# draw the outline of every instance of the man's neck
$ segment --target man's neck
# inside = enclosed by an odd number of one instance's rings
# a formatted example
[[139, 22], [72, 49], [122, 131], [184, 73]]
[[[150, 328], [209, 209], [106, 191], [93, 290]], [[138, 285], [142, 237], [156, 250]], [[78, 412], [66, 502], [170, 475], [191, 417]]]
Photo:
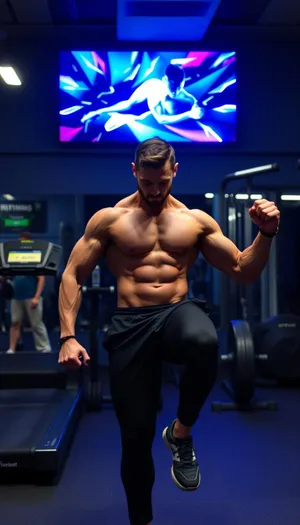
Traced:
[[138, 207], [142, 209], [148, 215], [153, 216], [157, 216], [161, 214], [165, 209], [170, 207], [172, 197], [169, 194], [168, 196], [163, 203], [160, 203], [154, 206], [154, 205], [150, 206], [144, 198], [137, 192], [137, 201]]

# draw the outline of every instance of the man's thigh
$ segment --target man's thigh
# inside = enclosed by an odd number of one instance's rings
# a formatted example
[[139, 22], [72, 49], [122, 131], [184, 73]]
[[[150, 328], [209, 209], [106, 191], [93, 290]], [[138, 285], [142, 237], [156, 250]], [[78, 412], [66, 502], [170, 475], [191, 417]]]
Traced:
[[32, 327], [36, 327], [42, 320], [43, 313], [42, 298], [40, 298], [39, 302], [36, 308], [32, 308], [31, 305], [31, 299], [27, 299], [25, 303], [26, 313], [28, 317], [29, 322]]
[[18, 323], [22, 321], [24, 316], [25, 309], [24, 302], [20, 300], [15, 299], [11, 299], [11, 320], [12, 324]]
[[[162, 361], [157, 355], [153, 355], [149, 349], [144, 348], [145, 354], [140, 350], [132, 360], [124, 367], [120, 367], [118, 363], [118, 356], [116, 353], [110, 356], [110, 390], [113, 404], [121, 429], [122, 438], [131, 439], [140, 434], [142, 431], [147, 433], [150, 439], [154, 438], [156, 415], [158, 411], [161, 391], [162, 369]], [[124, 347], [122, 350], [127, 351]]]
[[167, 319], [161, 331], [161, 343], [163, 359], [174, 364], [182, 365], [185, 364], [189, 354], [189, 348], [199, 346], [199, 349], [205, 345], [218, 345], [218, 336], [214, 325], [208, 316], [197, 303], [191, 301], [181, 305], [174, 310]]

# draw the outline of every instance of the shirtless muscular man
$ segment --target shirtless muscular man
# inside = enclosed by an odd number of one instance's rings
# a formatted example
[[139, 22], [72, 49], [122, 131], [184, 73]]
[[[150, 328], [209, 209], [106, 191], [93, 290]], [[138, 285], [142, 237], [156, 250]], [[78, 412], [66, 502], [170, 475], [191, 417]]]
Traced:
[[78, 367], [89, 362], [87, 351], [77, 342], [75, 335], [75, 322], [81, 299], [81, 287], [103, 255], [117, 280], [118, 302], [103, 344], [108, 351], [111, 395], [120, 430], [122, 446], [121, 476], [125, 491], [131, 525], [149, 525], [152, 520], [152, 490], [155, 475], [152, 454], [152, 445], [156, 428], [156, 418], [160, 395], [163, 360], [184, 365], [184, 371], [181, 378], [177, 418], [163, 430], [163, 441], [173, 454], [171, 474], [176, 485], [183, 490], [196, 490], [200, 483], [200, 473], [192, 438], [191, 431], [216, 380], [218, 365], [218, 342], [216, 330], [196, 299], [187, 300], [187, 272], [201, 251], [207, 262], [240, 283], [253, 283], [260, 275], [268, 261], [272, 239], [278, 229], [280, 214], [275, 204], [264, 199], [255, 201], [249, 211], [250, 218], [258, 227], [259, 231], [253, 243], [242, 252], [224, 235], [215, 220], [201, 210], [188, 208], [171, 195], [172, 182], [177, 173], [178, 168], [173, 147], [157, 137], [139, 144], [131, 167], [137, 182], [137, 191], [110, 208], [101, 209], [89, 221], [83, 236], [74, 247], [62, 277], [59, 295], [59, 309], [61, 328], [59, 363], [69, 367]]

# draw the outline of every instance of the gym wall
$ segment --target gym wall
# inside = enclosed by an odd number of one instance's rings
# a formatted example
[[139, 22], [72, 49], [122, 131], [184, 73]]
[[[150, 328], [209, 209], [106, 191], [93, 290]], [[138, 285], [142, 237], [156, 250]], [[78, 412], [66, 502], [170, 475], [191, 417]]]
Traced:
[[[55, 196], [47, 195], [26, 194], [28, 195], [28, 200], [32, 202], [37, 201], [45, 201], [46, 205], [46, 212], [47, 216], [46, 221], [46, 229], [44, 233], [40, 233], [32, 232], [33, 238], [40, 239], [60, 244], [60, 224], [63, 223], [72, 225], [76, 233], [76, 222], [80, 222], [80, 229], [82, 230], [84, 217], [79, 217], [78, 208], [78, 199], [80, 203], [83, 199], [83, 198], [70, 195], [57, 195]], [[2, 241], [18, 238], [19, 234], [10, 232], [6, 233], [1, 232], [0, 237]], [[16, 201], [21, 201], [25, 200], [23, 195], [15, 194]]]
[[[0, 137], [0, 192], [25, 195], [33, 191], [38, 194], [114, 194], [127, 193], [135, 190], [135, 182], [130, 169], [134, 145], [127, 150], [118, 150], [108, 153], [78, 151], [58, 145], [58, 123], [57, 112], [58, 102], [57, 77], [59, 49], [101, 46], [100, 31], [93, 38], [82, 30], [78, 33], [70, 28], [68, 38], [34, 38], [29, 42], [1, 43], [6, 57], [18, 68], [24, 83], [21, 88], [12, 88], [0, 83], [0, 112], [1, 116]], [[202, 42], [196, 47], [233, 48], [237, 49], [239, 88], [239, 144], [230, 148], [220, 148], [215, 153], [200, 147], [189, 153], [182, 148], [176, 147], [180, 170], [174, 184], [175, 193], [203, 193], [218, 190], [220, 181], [225, 174], [236, 170], [271, 162], [280, 162], [282, 169], [281, 173], [272, 175], [274, 183], [284, 180], [295, 184], [299, 174], [295, 168], [300, 136], [300, 78], [297, 71], [300, 53], [300, 34], [298, 42], [276, 34], [274, 28], [271, 40], [263, 28], [246, 31], [234, 31], [234, 35], [220, 42]], [[109, 42], [104, 32], [105, 45], [117, 45]]]

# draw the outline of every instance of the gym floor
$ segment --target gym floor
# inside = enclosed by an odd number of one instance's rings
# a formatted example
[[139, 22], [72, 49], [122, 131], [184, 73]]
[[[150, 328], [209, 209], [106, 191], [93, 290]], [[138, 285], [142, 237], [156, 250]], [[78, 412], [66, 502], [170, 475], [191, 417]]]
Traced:
[[[275, 412], [267, 411], [246, 413], [236, 412], [212, 413], [209, 402], [227, 398], [218, 386], [212, 392], [194, 429], [194, 439], [202, 474], [202, 485], [196, 493], [185, 493], [176, 488], [170, 476], [171, 456], [161, 441], [161, 431], [175, 417], [178, 392], [175, 387], [168, 385], [164, 388], [164, 404], [162, 413], [158, 416], [157, 433], [153, 451], [156, 468], [156, 479], [153, 495], [155, 520], [152, 525], [181, 525], [185, 523], [194, 525], [300, 525], [300, 519], [300, 426], [299, 409], [300, 389], [278, 390], [258, 389], [256, 397], [260, 399], [273, 399], [279, 403], [279, 410]], [[60, 482], [57, 487], [2, 486], [0, 490], [1, 524], [6, 525], [101, 525], [123, 525], [128, 523], [126, 506], [120, 478], [120, 443], [117, 423], [113, 410], [108, 406], [100, 413], [86, 414], [79, 424], [70, 455]]]

